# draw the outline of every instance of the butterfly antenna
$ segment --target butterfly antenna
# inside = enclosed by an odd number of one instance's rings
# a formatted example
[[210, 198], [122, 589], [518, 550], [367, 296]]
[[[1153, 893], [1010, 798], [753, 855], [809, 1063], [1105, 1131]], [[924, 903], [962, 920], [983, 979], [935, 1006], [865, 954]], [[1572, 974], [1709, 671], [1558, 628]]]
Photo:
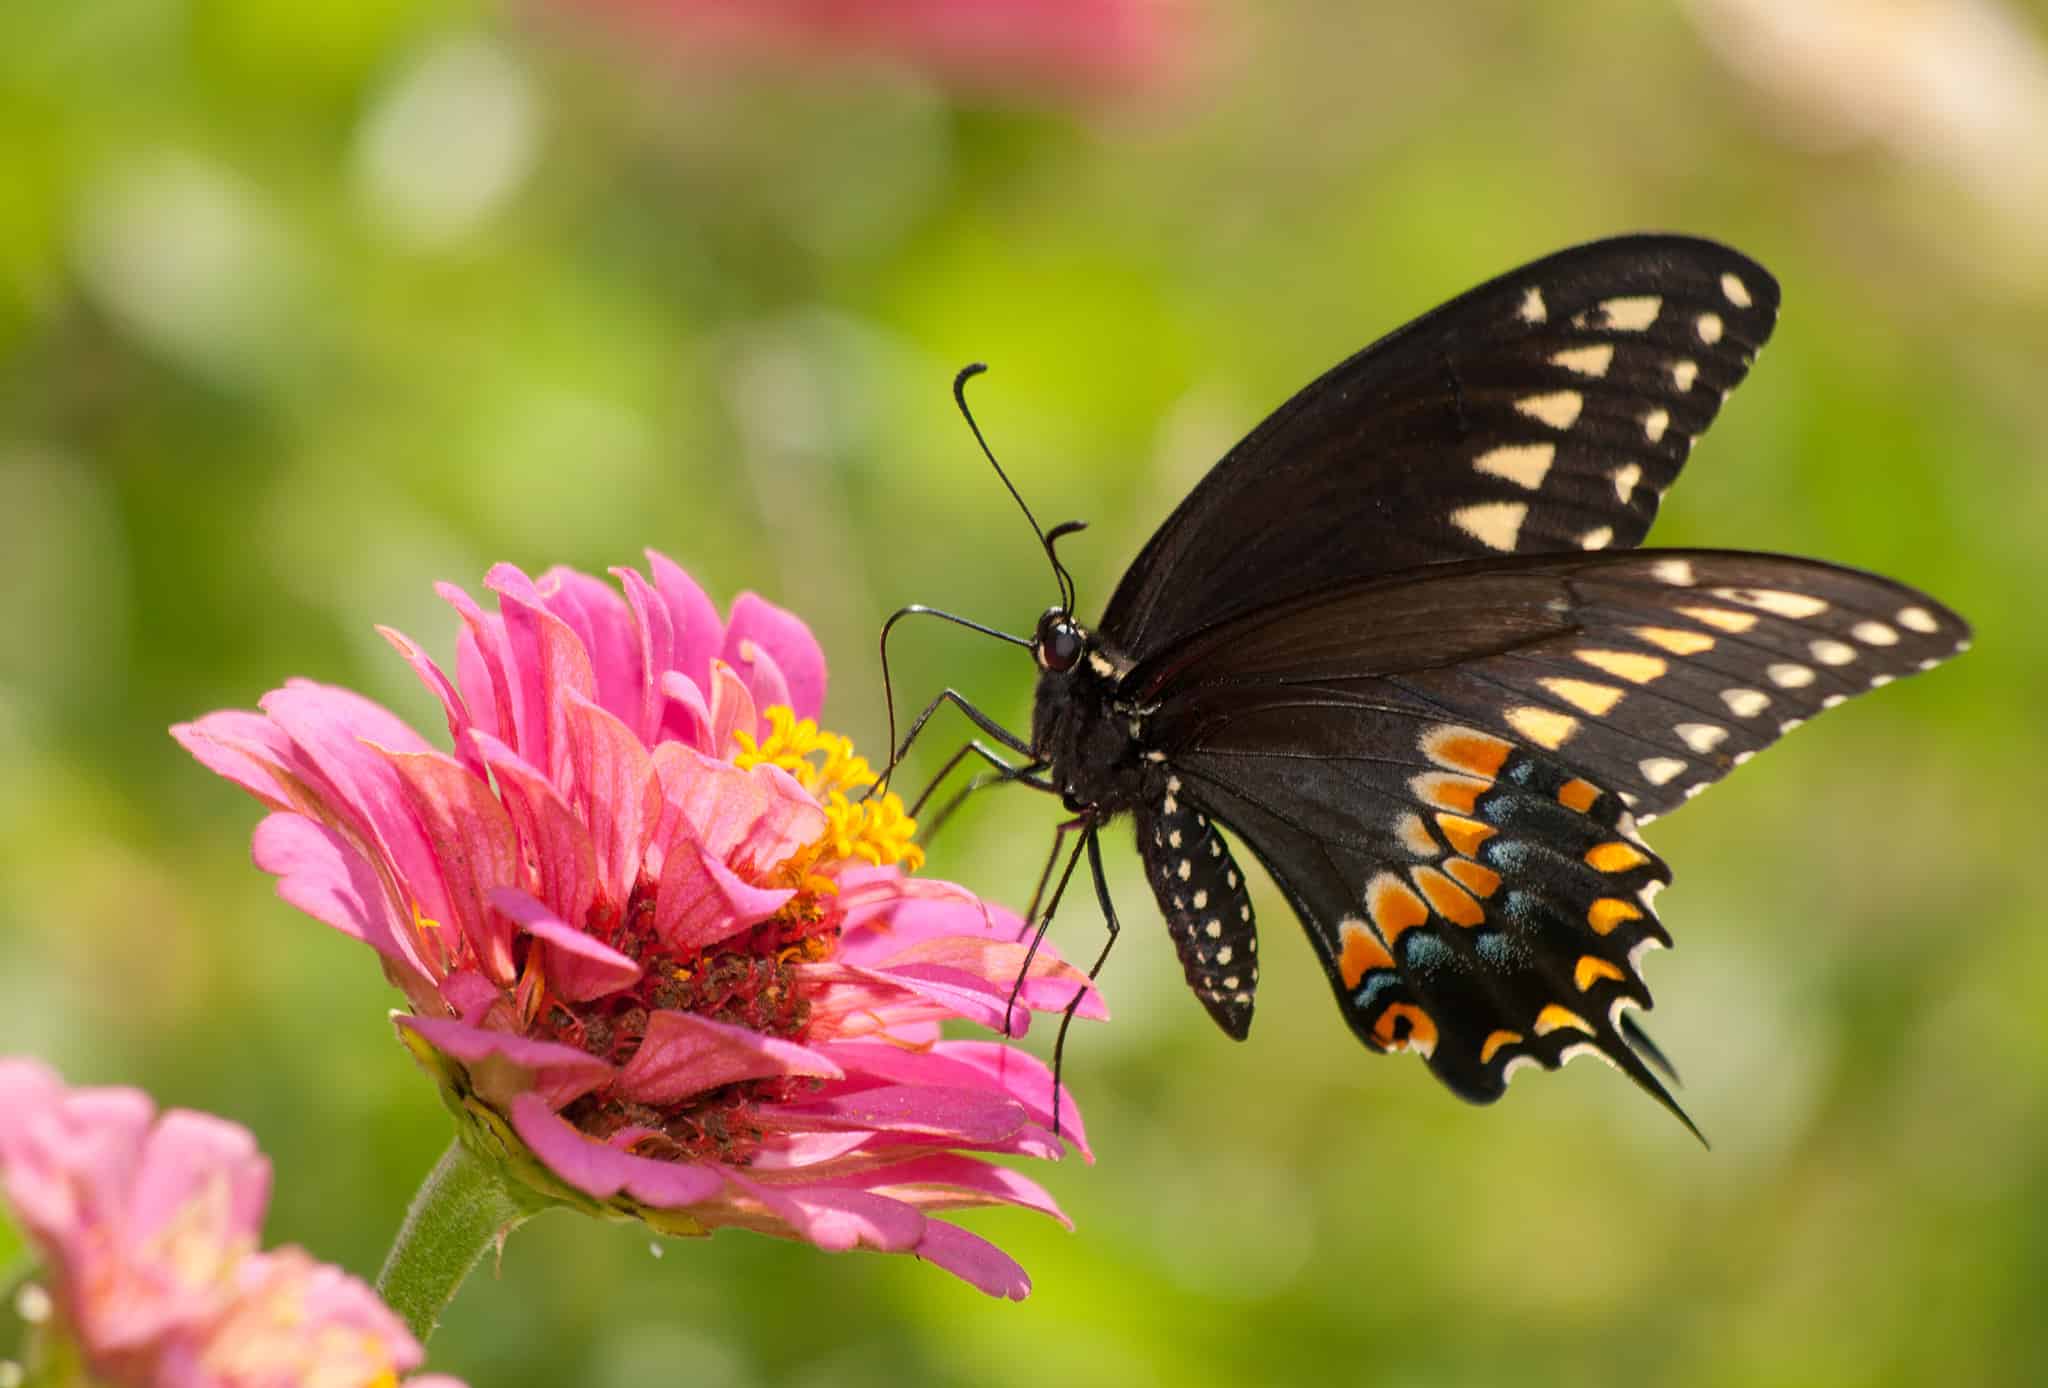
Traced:
[[1050, 536], [1039, 524], [1031, 510], [992, 452], [971, 412], [965, 397], [966, 383], [988, 369], [985, 363], [975, 362], [963, 367], [955, 376], [953, 391], [957, 406], [984, 454], [1034, 530], [1052, 566], [1061, 595], [1062, 610], [1072, 613], [1076, 593], [1072, 578], [1056, 553], [1054, 542], [1059, 536], [1081, 527], [1078, 523], [1070, 522], [1056, 528]]

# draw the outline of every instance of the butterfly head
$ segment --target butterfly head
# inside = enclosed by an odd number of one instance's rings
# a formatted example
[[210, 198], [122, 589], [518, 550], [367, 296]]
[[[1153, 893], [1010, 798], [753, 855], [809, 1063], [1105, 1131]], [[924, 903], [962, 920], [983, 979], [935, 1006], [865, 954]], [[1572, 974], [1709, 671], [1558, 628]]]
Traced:
[[1034, 660], [1042, 670], [1054, 673], [1064, 673], [1080, 662], [1087, 649], [1087, 636], [1065, 607], [1056, 604], [1045, 611], [1039, 620], [1031, 645]]

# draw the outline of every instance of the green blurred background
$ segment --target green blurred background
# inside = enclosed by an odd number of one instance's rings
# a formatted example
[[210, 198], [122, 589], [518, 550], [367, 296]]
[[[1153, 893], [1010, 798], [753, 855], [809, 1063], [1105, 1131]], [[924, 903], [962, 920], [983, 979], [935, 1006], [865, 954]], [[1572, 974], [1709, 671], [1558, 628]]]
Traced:
[[[1654, 226], [1720, 236], [1770, 265], [1786, 288], [1778, 336], [1667, 504], [1657, 542], [1781, 549], [1866, 566], [1921, 584], [1977, 622], [1974, 654], [1829, 717], [1652, 834], [1676, 869], [1653, 1030], [1682, 1068], [1710, 1153], [1604, 1066], [1526, 1078], [1492, 1110], [1457, 1104], [1411, 1058], [1375, 1059], [1354, 1044], [1282, 903], [1262, 894], [1269, 961], [1253, 1040], [1224, 1042], [1188, 996], [1121, 835], [1110, 862], [1131, 929], [1104, 979], [1115, 1022], [1079, 1031], [1066, 1060], [1100, 1157], [1040, 1172], [1080, 1226], [1072, 1235], [1022, 1212], [970, 1218], [1027, 1263], [1038, 1289], [1023, 1306], [993, 1302], [910, 1259], [820, 1253], [738, 1234], [651, 1251], [636, 1230], [544, 1217], [463, 1290], [430, 1358], [473, 1384], [1728, 1384], [2039, 1383], [2047, 1370], [2048, 914], [2038, 882], [2048, 544], [2048, 5], [1840, 0], [1776, 9], [1759, 2], [1403, 5], [1225, 0], [1141, 12], [1138, 45], [1089, 67], [1089, 46], [960, 60], [894, 37], [810, 41], [802, 57], [620, 19], [593, 2], [14, 0], [0, 20], [0, 1047], [250, 1123], [278, 1167], [269, 1234], [370, 1274], [448, 1126], [382, 1015], [394, 1002], [367, 951], [284, 907], [246, 857], [257, 806], [186, 759], [163, 729], [301, 674], [363, 688], [439, 733], [439, 720], [372, 623], [453, 648], [435, 579], [478, 585], [491, 561], [604, 569], [659, 546], [725, 596], [751, 586], [809, 617], [834, 664], [829, 721], [874, 754], [884, 742], [873, 635], [891, 606], [920, 599], [1022, 630], [1052, 595], [1040, 556], [951, 410], [950, 372], [985, 357], [980, 419], [1042, 517], [1094, 522], [1067, 550], [1090, 617], [1151, 527], [1226, 445], [1321, 368], [1419, 311], [1526, 258], [1596, 235]], [[932, 870], [1020, 903], [1054, 821], [1046, 802], [990, 795], [939, 841]], [[1015, 650], [936, 626], [902, 633], [902, 689], [958, 684], [1022, 727], [1032, 674]], [[1085, 901], [1060, 918], [1060, 945], [1086, 956], [1101, 932]]]

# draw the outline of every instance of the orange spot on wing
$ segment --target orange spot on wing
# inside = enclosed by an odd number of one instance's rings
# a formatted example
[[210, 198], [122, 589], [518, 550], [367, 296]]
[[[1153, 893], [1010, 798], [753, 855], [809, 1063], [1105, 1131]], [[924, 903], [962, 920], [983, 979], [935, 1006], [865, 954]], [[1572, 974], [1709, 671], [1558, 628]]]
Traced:
[[1410, 787], [1417, 798], [1438, 809], [1467, 814], [1474, 813], [1477, 798], [1491, 788], [1491, 781], [1443, 772], [1431, 772], [1416, 776], [1410, 780]]
[[1477, 821], [1450, 814], [1439, 814], [1435, 816], [1438, 826], [1457, 852], [1469, 858], [1475, 856], [1481, 846], [1498, 832], [1492, 827]]
[[1644, 918], [1642, 910], [1632, 903], [1614, 898], [1602, 898], [1594, 902], [1588, 913], [1588, 925], [1598, 933], [1604, 935], [1610, 933], [1620, 924]]
[[1581, 992], [1585, 991], [1602, 978], [1625, 982], [1627, 976], [1621, 969], [1612, 963], [1596, 956], [1586, 955], [1579, 958], [1576, 965], [1574, 977], [1576, 985]]
[[1489, 780], [1493, 779], [1512, 750], [1508, 742], [1484, 733], [1460, 727], [1437, 727], [1424, 734], [1421, 745], [1424, 753], [1440, 765]]
[[1437, 914], [1459, 926], [1469, 927], [1483, 924], [1487, 914], [1475, 899], [1450, 879], [1433, 868], [1418, 867], [1411, 870], [1410, 876]]
[[1621, 873], [1650, 862], [1647, 855], [1629, 843], [1617, 840], [1597, 845], [1586, 852], [1583, 860], [1597, 871], [1608, 874]]
[[1428, 921], [1429, 910], [1421, 898], [1390, 872], [1382, 872], [1368, 882], [1365, 895], [1369, 913], [1382, 938], [1391, 947], [1403, 932]]
[[1594, 1027], [1584, 1018], [1559, 1004], [1550, 1004], [1541, 1009], [1533, 1028], [1538, 1036], [1566, 1028], [1575, 1029], [1590, 1035], [1596, 1035]]
[[1482, 898], [1489, 897], [1498, 889], [1501, 880], [1499, 874], [1484, 866], [1463, 858], [1452, 858], [1444, 863], [1443, 870], [1468, 890]]
[[1381, 942], [1364, 923], [1356, 920], [1345, 920], [1340, 925], [1341, 951], [1339, 961], [1339, 973], [1347, 989], [1356, 989], [1368, 972], [1394, 967], [1394, 962]]
[[1559, 791], [1557, 797], [1560, 803], [1578, 813], [1587, 813], [1602, 793], [1599, 788], [1586, 780], [1575, 778], [1566, 783]]
[[1412, 1049], [1425, 1058], [1433, 1053], [1438, 1037], [1437, 1029], [1432, 1019], [1420, 1007], [1406, 1003], [1391, 1004], [1373, 1026], [1374, 1037], [1386, 1051], [1400, 1051]]
[[1483, 1042], [1479, 1057], [1482, 1065], [1490, 1063], [1499, 1050], [1506, 1046], [1519, 1043], [1525, 1039], [1521, 1033], [1505, 1029], [1492, 1031]]

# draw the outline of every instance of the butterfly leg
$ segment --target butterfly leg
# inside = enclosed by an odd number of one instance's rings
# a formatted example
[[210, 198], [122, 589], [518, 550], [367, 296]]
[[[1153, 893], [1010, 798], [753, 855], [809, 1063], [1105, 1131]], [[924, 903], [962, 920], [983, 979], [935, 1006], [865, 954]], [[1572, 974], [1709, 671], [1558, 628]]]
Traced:
[[1053, 846], [1034, 892], [1026, 919], [1032, 928], [1032, 936], [1006, 1004], [1004, 1033], [1014, 1035], [1011, 1026], [1012, 1012], [1069, 882], [1078, 864], [1084, 843], [1077, 843], [1068, 858], [1041, 916], [1039, 904], [1054, 866], [1059, 861], [1067, 834], [1090, 824], [1084, 817], [1064, 822], [1058, 826]]
[[984, 773], [975, 777], [969, 784], [953, 794], [928, 821], [922, 821], [919, 841], [928, 845], [957, 809], [974, 793], [1003, 784], [1016, 783], [1047, 793], [1056, 793], [1057, 787], [1038, 775], [1038, 766], [1017, 767], [1014, 771]]
[[[1105, 920], [1107, 939], [1087, 974], [1091, 984], [1096, 980], [1120, 934], [1120, 926], [1108, 885], [1100, 851], [1098, 823], [1091, 820], [1083, 831], [1083, 843], [1086, 849], [1097, 898]], [[1053, 1071], [1054, 1116], [1053, 1131], [1056, 1138], [1060, 1133], [1060, 1097], [1063, 1093], [1061, 1081], [1065, 1043], [1070, 1025], [1089, 990], [1083, 988], [1076, 991], [1063, 1013], [1054, 1048]]]
[[[1012, 751], [1030, 757], [1033, 751], [1029, 743], [983, 712], [957, 690], [948, 688], [933, 699], [913, 722], [901, 744], [897, 746], [875, 787], [870, 788], [870, 794], [887, 787], [892, 774], [902, 763], [926, 725], [939, 710], [949, 703], [956, 707], [985, 734]], [[892, 715], [892, 742], [894, 736]]]
[[914, 818], [919, 816], [932, 796], [956, 769], [971, 756], [980, 758], [998, 773], [993, 781], [977, 777], [975, 784], [989, 784], [1023, 779], [1043, 769], [1043, 763], [1018, 764], [1010, 762], [978, 738], [968, 742], [953, 753], [911, 804], [908, 812]]

